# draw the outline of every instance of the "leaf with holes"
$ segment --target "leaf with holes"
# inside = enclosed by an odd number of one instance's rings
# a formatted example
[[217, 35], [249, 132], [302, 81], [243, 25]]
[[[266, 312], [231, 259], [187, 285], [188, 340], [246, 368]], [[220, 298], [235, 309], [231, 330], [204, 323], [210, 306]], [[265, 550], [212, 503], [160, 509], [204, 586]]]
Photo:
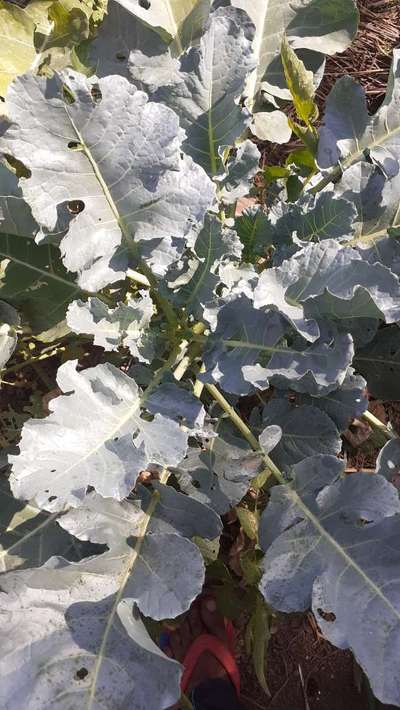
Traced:
[[[260, 532], [260, 543], [266, 552], [260, 588], [267, 602], [283, 612], [302, 611], [311, 605], [325, 636], [340, 648], [351, 647], [358, 662], [368, 675], [374, 693], [385, 703], [397, 702], [399, 687], [394, 669], [395, 657], [390, 651], [399, 644], [400, 622], [399, 588], [398, 577], [399, 555], [395, 541], [399, 533], [400, 503], [397, 490], [380, 475], [357, 474], [341, 478], [343, 464], [333, 457], [314, 457], [292, 467], [290, 484], [272, 488], [270, 503], [263, 516]], [[370, 642], [371, 631], [374, 636], [373, 649]]]
[[[21, 188], [37, 222], [48, 231], [56, 230], [60, 220], [69, 223], [68, 233], [61, 240], [60, 247], [66, 269], [79, 273], [79, 283], [82, 288], [94, 291], [124, 276], [129, 253], [145, 256], [157, 272], [162, 273], [184, 248], [190, 235], [196, 232], [207, 208], [213, 202], [214, 188], [204, 172], [179, 151], [183, 136], [175, 114], [164, 106], [148, 103], [147, 96], [121, 77], [102, 78], [98, 85], [71, 70], [66, 76], [47, 79], [27, 75], [17, 80], [9, 90], [7, 99], [10, 117], [14, 121], [0, 142], [0, 149], [13, 155], [25, 164], [32, 175], [21, 183]], [[41, 117], [40, 121], [33, 123], [28, 119], [32, 112]]]
[[153, 28], [166, 42], [171, 42], [174, 53], [180, 54], [202, 33], [205, 21], [208, 17], [210, 6], [210, 0], [172, 0], [117, 0], [126, 10], [138, 18], [146, 25]]
[[85, 303], [81, 301], [74, 301], [67, 309], [67, 322], [70, 329], [76, 333], [90, 334], [94, 336], [94, 344], [103, 347], [106, 351], [115, 350], [119, 347], [128, 347], [132, 355], [142, 361], [148, 362], [153, 358], [154, 352], [153, 334], [147, 331], [154, 312], [154, 307], [150, 297], [145, 291], [136, 299], [130, 298], [126, 304], [120, 303], [115, 309], [109, 309], [103, 302], [96, 298], [91, 298]]
[[52, 400], [49, 405], [50, 415], [44, 419], [31, 419], [23, 427], [19, 456], [11, 456], [12, 470], [10, 481], [15, 497], [35, 500], [39, 506], [51, 511], [63, 510], [65, 506], [78, 506], [85, 497], [88, 486], [93, 486], [101, 495], [122, 499], [132, 490], [139, 474], [148, 464], [177, 465], [185, 455], [188, 435], [173, 419], [156, 413], [151, 421], [140, 415], [150, 390], [141, 395], [135, 381], [110, 364], [99, 365], [81, 372], [76, 371], [76, 362], [70, 360], [59, 368], [57, 378], [58, 385], [65, 394]]

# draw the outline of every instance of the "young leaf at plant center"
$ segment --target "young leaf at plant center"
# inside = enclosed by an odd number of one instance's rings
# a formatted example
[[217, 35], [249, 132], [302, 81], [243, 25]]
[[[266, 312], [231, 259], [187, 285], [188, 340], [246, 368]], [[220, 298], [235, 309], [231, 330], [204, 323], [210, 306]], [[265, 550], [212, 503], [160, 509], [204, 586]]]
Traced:
[[219, 199], [224, 203], [230, 205], [234, 204], [239, 198], [248, 195], [252, 187], [252, 183], [253, 179], [259, 170], [260, 152], [256, 145], [251, 141], [247, 139], [240, 144], [237, 148], [235, 156], [228, 159], [226, 165], [226, 174], [222, 179], [218, 178], [219, 192]]
[[244, 246], [243, 257], [244, 262], [253, 261], [255, 255], [260, 253], [264, 254], [265, 250], [269, 245], [265, 235], [266, 228], [268, 224], [268, 217], [260, 206], [255, 206], [245, 209], [235, 220], [235, 227], [239, 237]]
[[252, 511], [247, 508], [241, 506], [237, 506], [236, 511], [241, 527], [249, 538], [251, 540], [257, 540], [258, 534], [258, 514]]
[[219, 275], [220, 267], [225, 263], [240, 260], [242, 247], [235, 231], [223, 225], [217, 217], [209, 213], [205, 218], [203, 226], [193, 247], [194, 257], [189, 257], [168, 272], [165, 281], [169, 287], [165, 294], [166, 298], [171, 298], [171, 289], [173, 293], [172, 299], [179, 307], [185, 307], [186, 311], [198, 319], [202, 319], [205, 305], [215, 298], [215, 289], [222, 279]]
[[304, 63], [300, 60], [295, 52], [290, 46], [286, 36], [283, 39], [281, 47], [281, 57], [285, 75], [286, 82], [292, 98], [297, 115], [311, 130], [315, 130], [312, 124], [318, 119], [318, 108], [314, 100], [315, 94], [315, 89], [312, 71], [306, 70]]
[[[146, 96], [121, 77], [109, 77], [99, 80], [98, 90], [94, 82], [70, 70], [66, 76], [47, 79], [27, 75], [16, 80], [10, 89], [7, 98], [10, 117], [14, 122], [0, 141], [1, 149], [22, 161], [31, 170], [31, 177], [21, 182], [22, 191], [38, 223], [49, 231], [55, 230], [61, 214], [69, 225], [69, 231], [59, 244], [67, 270], [78, 272], [80, 286], [93, 292], [123, 277], [128, 258], [127, 252], [120, 249], [123, 240], [125, 249], [140, 250], [157, 273], [162, 273], [184, 248], [189, 235], [194, 235], [214, 197], [213, 185], [202, 170], [180, 151], [182, 136], [176, 115], [164, 106], [149, 103]], [[25, 114], [31, 111], [39, 111], [44, 119], [40, 125], [28, 123], [28, 128], [21, 128]], [[54, 182], [54, 169], [58, 177]], [[157, 135], [158, 147], [154, 143]]]

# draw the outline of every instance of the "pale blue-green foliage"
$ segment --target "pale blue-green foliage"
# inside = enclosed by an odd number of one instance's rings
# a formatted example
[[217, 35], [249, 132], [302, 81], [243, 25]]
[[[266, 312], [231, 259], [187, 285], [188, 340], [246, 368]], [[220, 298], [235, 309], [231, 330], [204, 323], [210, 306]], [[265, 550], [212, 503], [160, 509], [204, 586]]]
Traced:
[[[395, 666], [396, 653], [400, 640], [400, 615], [398, 609], [399, 582], [398, 577], [399, 554], [396, 542], [399, 532], [400, 503], [397, 489], [382, 476], [363, 474], [339, 477], [343, 466], [334, 457], [313, 457], [304, 460], [290, 470], [290, 483], [273, 489], [270, 503], [264, 513], [260, 531], [260, 542], [266, 552], [260, 588], [268, 602], [276, 608], [286, 612], [312, 607], [325, 636], [341, 648], [351, 647], [362, 667], [372, 679], [374, 690], [384, 702], [394, 702], [398, 697], [399, 687]], [[372, 629], [374, 634], [374, 649], [369, 642]]]
[[[221, 534], [221, 516], [239, 503], [271, 457], [277, 481], [261, 519], [259, 540], [265, 555], [260, 589], [269, 605], [286, 612], [312, 608], [326, 636], [339, 647], [351, 647], [380, 700], [400, 705], [396, 667], [399, 645], [399, 498], [395, 487], [400, 460], [398, 439], [390, 440], [378, 456], [377, 475], [343, 475], [340, 434], [368, 408], [367, 392], [380, 399], [400, 399], [400, 314], [399, 51], [395, 52], [386, 100], [374, 116], [368, 116], [364, 94], [351, 78], [341, 79], [332, 90], [323, 120], [317, 160], [321, 171], [307, 182], [296, 204], [288, 201], [283, 178], [269, 191], [268, 202], [237, 211], [237, 200], [250, 194], [261, 156], [246, 130], [260, 89], [280, 100], [288, 98], [278, 51], [283, 33], [319, 82], [325, 56], [348, 47], [357, 25], [354, 0], [293, 0], [290, 6], [278, 0], [205, 0], [152, 0], [148, 7], [136, 0], [111, 0], [106, 17], [86, 55], [95, 74], [66, 69], [49, 77], [28, 74], [15, 80], [6, 99], [10, 122], [0, 128], [0, 367], [12, 356], [19, 330], [29, 327], [42, 341], [82, 335], [104, 350], [102, 363], [85, 369], [71, 359], [58, 368], [57, 383], [61, 393], [50, 401], [48, 417], [26, 421], [17, 452], [10, 456], [10, 484], [16, 503], [2, 511], [1, 562], [0, 706], [12, 710], [72, 707], [163, 710], [178, 701], [181, 668], [156, 647], [141, 617], [159, 620], [184, 614], [203, 588], [205, 567], [197, 538], [215, 541]], [[233, 426], [231, 406], [246, 414], [254, 439], [245, 440]], [[212, 400], [216, 387], [226, 399], [224, 415]], [[273, 397], [265, 405], [263, 389], [274, 386]]]

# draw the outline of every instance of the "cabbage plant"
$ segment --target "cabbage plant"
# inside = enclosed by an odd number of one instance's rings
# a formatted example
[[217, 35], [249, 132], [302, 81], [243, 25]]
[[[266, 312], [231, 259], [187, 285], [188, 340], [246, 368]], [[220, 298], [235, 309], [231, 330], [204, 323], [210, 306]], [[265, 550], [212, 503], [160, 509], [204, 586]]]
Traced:
[[[153, 623], [185, 614], [204, 586], [206, 550], [222, 535], [221, 517], [240, 502], [251, 486], [263, 489], [265, 503], [256, 533], [261, 568], [254, 580], [257, 597], [274, 610], [289, 612], [312, 609], [325, 636], [339, 648], [351, 648], [379, 700], [400, 706], [397, 660], [400, 644], [400, 502], [395, 482], [400, 460], [400, 442], [390, 427], [379, 426], [387, 442], [380, 451], [376, 472], [346, 475], [340, 437], [355, 417], [380, 426], [368, 412], [367, 392], [380, 399], [397, 399], [400, 344], [400, 51], [395, 50], [385, 101], [373, 116], [368, 113], [364, 91], [348, 76], [338, 80], [331, 92], [318, 130], [315, 90], [323, 74], [325, 55], [345, 50], [358, 28], [354, 0], [216, 0], [112, 0], [108, 3], [34, 0], [25, 7], [0, 2], [0, 27], [12, 32], [0, 51], [2, 110], [0, 137], [0, 364], [6, 382], [7, 364], [27, 333], [51, 352], [63, 352], [48, 416], [25, 421], [18, 446], [8, 450], [0, 515], [5, 532], [0, 553], [0, 706], [6, 710], [57, 708], [164, 709], [179, 700], [182, 667], [159, 649]], [[243, 209], [237, 206], [252, 193], [261, 155], [253, 137], [259, 135], [283, 143], [293, 132], [303, 143], [282, 166], [263, 170], [267, 195]], [[92, 343], [102, 351], [101, 363], [82, 368], [76, 356], [78, 343]], [[286, 118], [289, 99], [297, 118]], [[251, 408], [243, 417], [242, 396]]]

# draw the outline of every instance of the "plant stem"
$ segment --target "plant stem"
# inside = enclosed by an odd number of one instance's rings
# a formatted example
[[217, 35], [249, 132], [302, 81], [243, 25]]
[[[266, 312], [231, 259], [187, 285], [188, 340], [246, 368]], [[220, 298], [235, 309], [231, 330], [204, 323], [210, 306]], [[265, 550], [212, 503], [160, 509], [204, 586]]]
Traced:
[[6, 374], [16, 372], [25, 367], [57, 355], [61, 352], [65, 351], [65, 346], [49, 346], [41, 351], [40, 355], [30, 358], [25, 361], [9, 367], [3, 370], [2, 373]]
[[128, 269], [126, 273], [127, 277], [140, 285], [141, 285], [148, 288], [150, 287], [150, 283], [147, 277], [139, 272], [132, 269]]
[[384, 435], [388, 440], [397, 439], [397, 435], [385, 424], [382, 422], [370, 412], [366, 411], [362, 416], [368, 423], [372, 428], [378, 431]]

